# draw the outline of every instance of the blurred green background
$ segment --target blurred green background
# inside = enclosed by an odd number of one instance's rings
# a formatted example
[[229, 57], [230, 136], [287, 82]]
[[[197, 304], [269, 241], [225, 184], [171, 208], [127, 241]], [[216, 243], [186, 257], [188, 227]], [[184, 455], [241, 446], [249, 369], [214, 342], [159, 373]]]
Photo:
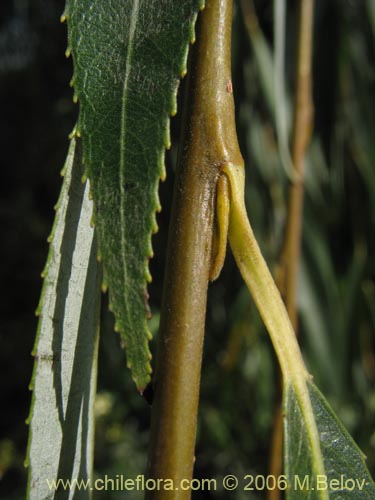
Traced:
[[[375, 356], [374, 352], [375, 292], [375, 4], [373, 0], [315, 1], [314, 77], [315, 128], [306, 163], [306, 183], [301, 268], [299, 286], [300, 339], [307, 364], [315, 380], [367, 456], [370, 472], [375, 470]], [[1, 373], [0, 450], [0, 497], [12, 500], [24, 498], [27, 473], [23, 466], [28, 430], [25, 424], [30, 404], [29, 384], [33, 362], [31, 355], [37, 321], [34, 315], [41, 287], [40, 274], [47, 256], [47, 242], [61, 181], [59, 174], [67, 151], [68, 138], [79, 109], [72, 103], [71, 60], [65, 59], [66, 27], [58, 22], [64, 6], [64, 0], [3, 0], [0, 4], [0, 134], [1, 150], [0, 213], [2, 233], [1, 245], [0, 362]], [[202, 380], [195, 476], [213, 478], [229, 474], [266, 474], [278, 373], [273, 352], [259, 317], [229, 254], [221, 277], [210, 286]], [[233, 78], [240, 145], [247, 164], [247, 199], [249, 215], [270, 268], [275, 269], [281, 246], [286, 213], [287, 176], [278, 156], [272, 90], [273, 8], [271, 0], [253, 2], [260, 29], [248, 35], [239, 6], [234, 9]], [[151, 409], [134, 389], [104, 296], [98, 382], [95, 473], [99, 476], [121, 474], [131, 478], [144, 472]], [[171, 121], [174, 145], [167, 157], [168, 179], [161, 187], [163, 211], [158, 217], [160, 231], [154, 238], [155, 257], [151, 265], [153, 283], [150, 287], [151, 306], [154, 313], [151, 325], [156, 334], [160, 307], [165, 247], [179, 127], [179, 117]], [[293, 96], [297, 1], [288, 1], [286, 33], [286, 85], [288, 96]], [[211, 492], [206, 498], [229, 498], [229, 494]], [[239, 491], [230, 495], [232, 499], [252, 498]], [[95, 498], [118, 498], [121, 493], [107, 493]], [[128, 498], [142, 498], [139, 493]], [[264, 498], [261, 492], [253, 498]]]

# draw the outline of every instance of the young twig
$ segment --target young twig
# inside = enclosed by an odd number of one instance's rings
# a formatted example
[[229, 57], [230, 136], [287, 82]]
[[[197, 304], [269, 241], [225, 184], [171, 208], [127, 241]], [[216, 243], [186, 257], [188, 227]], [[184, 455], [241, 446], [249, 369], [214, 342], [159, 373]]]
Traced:
[[[191, 52], [190, 77], [182, 141], [175, 186], [174, 201], [171, 219], [166, 272], [157, 359], [155, 391], [152, 414], [151, 443], [149, 453], [148, 478], [171, 479], [176, 486], [192, 479], [202, 353], [206, 310], [207, 290], [209, 279], [218, 273], [218, 262], [222, 260], [223, 247], [220, 243], [212, 266], [212, 242], [213, 238], [216, 186], [222, 164], [241, 161], [235, 128], [233, 95], [230, 91], [231, 74], [230, 61], [232, 10], [232, 0], [207, 0], [205, 9], [200, 15], [196, 44]], [[146, 493], [146, 498], [154, 500], [188, 500], [192, 492], [181, 488], [171, 491], [163, 489]]]

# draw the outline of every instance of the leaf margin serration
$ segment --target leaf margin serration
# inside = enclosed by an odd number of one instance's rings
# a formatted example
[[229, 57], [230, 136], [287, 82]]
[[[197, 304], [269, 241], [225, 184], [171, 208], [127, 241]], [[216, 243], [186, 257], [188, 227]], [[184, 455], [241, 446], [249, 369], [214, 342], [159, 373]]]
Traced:
[[[161, 119], [163, 132], [163, 145], [158, 152], [157, 169], [158, 177], [153, 187], [153, 196], [151, 210], [151, 221], [146, 248], [143, 271], [144, 309], [144, 343], [143, 347], [146, 357], [144, 361], [142, 373], [134, 367], [131, 350], [127, 345], [130, 338], [121, 323], [122, 320], [116, 306], [116, 301], [110, 283], [111, 279], [108, 272], [106, 258], [103, 258], [100, 230], [98, 228], [99, 238], [99, 248], [98, 259], [103, 261], [103, 281], [102, 290], [106, 291], [109, 287], [109, 309], [115, 314], [115, 331], [120, 333], [122, 344], [125, 348], [127, 353], [127, 366], [131, 370], [133, 379], [141, 393], [149, 382], [151, 378], [151, 355], [149, 343], [152, 337], [146, 321], [151, 315], [148, 304], [147, 284], [151, 282], [151, 276], [149, 268], [149, 260], [153, 257], [152, 240], [152, 235], [159, 231], [156, 219], [156, 214], [161, 211], [159, 196], [159, 182], [166, 179], [165, 154], [171, 145], [170, 136], [170, 119], [177, 114], [177, 95], [180, 82], [187, 72], [187, 59], [190, 45], [195, 42], [195, 28], [198, 12], [204, 8], [205, 0], [189, 0], [188, 3], [194, 6], [189, 25], [189, 36], [184, 47], [183, 55], [175, 81], [174, 89], [170, 96], [168, 112]], [[61, 18], [62, 22], [68, 22], [68, 47], [66, 52], [67, 56], [73, 55], [74, 72], [71, 84], [74, 88], [74, 95], [73, 100], [80, 103], [80, 108], [78, 124], [75, 134], [79, 137], [83, 137], [83, 163], [85, 167], [85, 175], [90, 179], [91, 185], [95, 185], [90, 170], [90, 163], [85, 146], [85, 133], [83, 123], [81, 106], [82, 102], [81, 93], [77, 85], [77, 67], [70, 21], [73, 10], [78, 0], [67, 0], [64, 12]], [[97, 225], [97, 206], [95, 193], [91, 193], [94, 200], [94, 210], [93, 223]]]

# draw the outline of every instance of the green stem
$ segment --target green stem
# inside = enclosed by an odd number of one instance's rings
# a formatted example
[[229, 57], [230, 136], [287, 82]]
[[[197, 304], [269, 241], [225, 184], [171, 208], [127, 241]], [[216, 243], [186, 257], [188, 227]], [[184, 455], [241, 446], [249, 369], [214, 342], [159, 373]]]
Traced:
[[301, 376], [305, 378], [307, 374], [296, 338], [282, 299], [274, 281], [262, 256], [247, 217], [244, 201], [244, 185], [245, 179], [243, 165], [227, 164], [223, 170], [229, 179], [231, 205], [229, 227], [229, 240], [235, 259], [243, 278], [251, 293], [269, 333], [278, 358], [284, 379], [298, 380]]
[[[265, 262], [255, 238], [247, 216], [244, 198], [244, 192], [245, 178], [243, 165], [234, 165], [229, 163], [221, 170], [229, 179], [230, 210], [229, 221], [229, 242], [238, 267], [246, 284], [247, 285], [270, 336], [278, 358], [283, 376], [284, 392], [291, 386], [296, 394], [309, 438], [314, 466], [314, 472], [318, 475], [324, 475], [325, 471], [318, 432], [313, 412], [307, 384], [311, 377], [305, 367], [294, 331], [278, 289]], [[321, 498], [328, 499], [328, 492], [321, 492]]]
[[[234, 125], [234, 107], [231, 83], [230, 62], [230, 45], [232, 14], [232, 0], [207, 0], [205, 10], [201, 13], [196, 46], [192, 52], [185, 127], [177, 172], [171, 220], [156, 371], [155, 394], [152, 413], [151, 438], [148, 467], [148, 478], [171, 478], [177, 487], [183, 479], [191, 479], [193, 470], [195, 441], [208, 282], [210, 275], [216, 186], [221, 166], [229, 161], [236, 162], [241, 160]], [[146, 493], [148, 499], [159, 499], [188, 500], [191, 493], [181, 489], [172, 491], [161, 490]]]

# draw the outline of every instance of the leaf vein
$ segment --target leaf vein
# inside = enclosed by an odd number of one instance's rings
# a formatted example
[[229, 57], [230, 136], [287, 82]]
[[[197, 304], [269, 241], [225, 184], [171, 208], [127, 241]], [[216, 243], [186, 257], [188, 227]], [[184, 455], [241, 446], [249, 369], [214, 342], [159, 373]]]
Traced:
[[[139, 11], [139, 0], [134, 0], [130, 18], [130, 22], [128, 44], [125, 66], [125, 73], [122, 96], [120, 144], [120, 161], [119, 178], [121, 198], [120, 202], [121, 232], [121, 257], [125, 283], [127, 283], [126, 254], [126, 238], [125, 234], [126, 230], [125, 205], [125, 133], [127, 125], [127, 121], [126, 112], [127, 108], [128, 86], [132, 65], [132, 60], [137, 23]], [[124, 305], [129, 322], [132, 319], [129, 313], [129, 308], [126, 293], [124, 293]]]

